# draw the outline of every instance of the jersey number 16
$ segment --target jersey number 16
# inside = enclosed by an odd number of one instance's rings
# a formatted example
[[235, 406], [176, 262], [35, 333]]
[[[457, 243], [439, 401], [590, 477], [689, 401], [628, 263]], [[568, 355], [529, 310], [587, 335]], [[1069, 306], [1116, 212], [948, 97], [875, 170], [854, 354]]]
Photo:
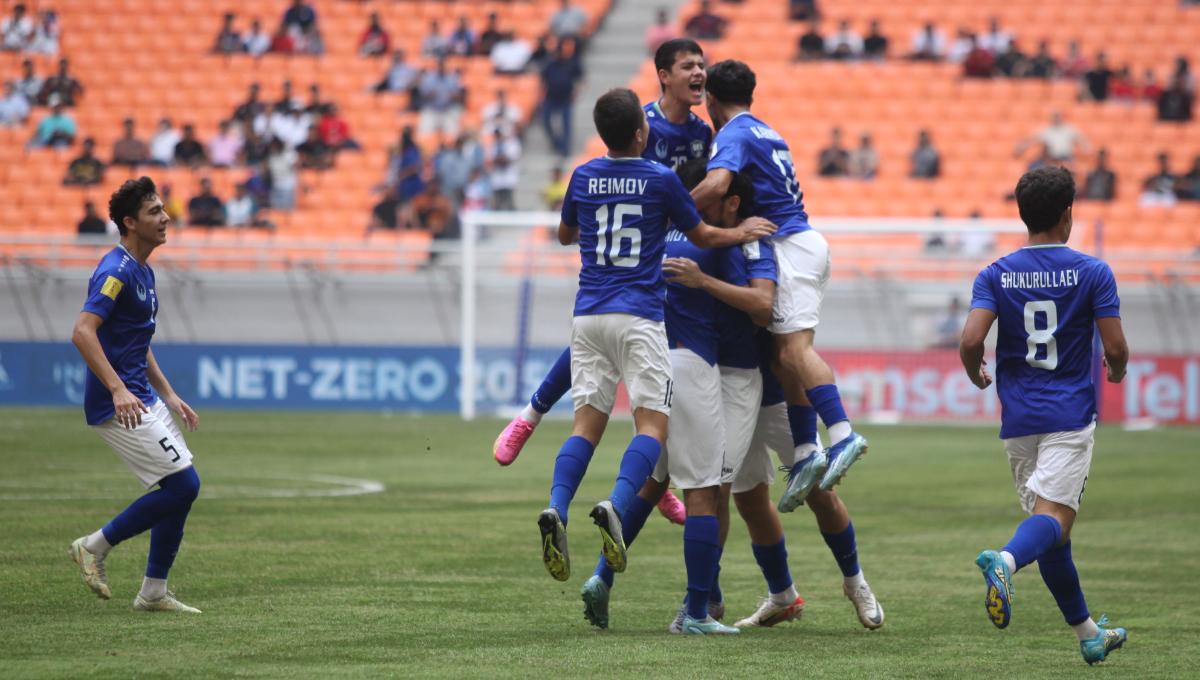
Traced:
[[[635, 268], [639, 263], [642, 235], [637, 227], [623, 227], [624, 217], [631, 216], [641, 217], [643, 213], [641, 205], [620, 203], [615, 205], [613, 212], [613, 223], [609, 225], [609, 205], [603, 205], [598, 208], [595, 215], [598, 227], [597, 232], [596, 265], [606, 265], [606, 257], [613, 266]], [[629, 245], [628, 255], [621, 256], [622, 243], [627, 241]]]

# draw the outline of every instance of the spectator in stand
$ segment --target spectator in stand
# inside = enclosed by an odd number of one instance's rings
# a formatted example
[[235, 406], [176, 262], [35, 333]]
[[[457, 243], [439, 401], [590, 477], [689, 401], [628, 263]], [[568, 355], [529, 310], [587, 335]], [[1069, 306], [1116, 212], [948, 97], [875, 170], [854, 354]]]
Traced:
[[393, 52], [391, 64], [384, 76], [374, 87], [373, 91], [377, 93], [390, 92], [396, 93], [405, 92], [410, 92], [416, 84], [419, 73], [417, 69], [406, 61], [405, 51], [398, 49]]
[[184, 214], [184, 207], [179, 199], [173, 195], [172, 185], [164, 183], [160, 188], [160, 197], [163, 202], [164, 209], [173, 224], [179, 224]]
[[801, 21], [810, 20], [818, 17], [819, 13], [816, 4], [816, 0], [789, 0], [789, 15], [792, 20], [797, 21]]
[[864, 49], [862, 37], [850, 28], [849, 21], [843, 19], [839, 23], [838, 31], [825, 41], [825, 48], [831, 58], [836, 59], [857, 59], [862, 57]]
[[296, 108], [300, 109], [302, 113], [312, 119], [320, 116], [328, 102], [322, 99], [319, 84], [315, 82], [310, 84], [309, 88], [308, 101], [301, 106], [298, 104]]
[[873, 178], [877, 175], [879, 166], [879, 155], [873, 144], [871, 134], [863, 133], [860, 139], [860, 146], [851, 153], [849, 159], [849, 175], [855, 178], [868, 180]]
[[260, 85], [256, 82], [249, 85], [247, 99], [236, 107], [232, 115], [233, 120], [243, 123], [255, 124], [258, 118], [266, 113], [266, 107], [260, 99]]
[[491, 189], [488, 176], [483, 167], [476, 167], [471, 173], [464, 191], [463, 210], [482, 210], [487, 208], [491, 201]]
[[46, 10], [41, 12], [39, 21], [32, 41], [26, 51], [52, 56], [57, 54], [59, 50], [60, 28], [57, 13], [53, 10]]
[[978, 44], [973, 34], [969, 38], [970, 49], [962, 61], [964, 78], [991, 78], [996, 70], [995, 58], [992, 53]]
[[188, 123], [183, 126], [183, 137], [176, 145], [174, 149], [174, 160], [178, 165], [194, 169], [206, 165], [208, 161], [207, 154], [203, 145], [196, 137], [193, 124]]
[[957, 64], [963, 63], [971, 52], [977, 47], [977, 38], [975, 34], [966, 28], [959, 27], [957, 31], [957, 36], [947, 51], [946, 56], [946, 61]]
[[91, 201], [84, 202], [85, 216], [77, 225], [77, 233], [80, 235], [104, 235], [108, 233], [107, 225], [107, 221], [100, 216], [96, 211], [95, 204]]
[[491, 191], [491, 209], [499, 211], [511, 211], [516, 210], [515, 201], [515, 190], [519, 182], [519, 169], [517, 163], [511, 160], [506, 156], [502, 154], [495, 157], [491, 162], [488, 177], [488, 181]]
[[261, 23], [258, 19], [254, 19], [249, 30], [242, 35], [242, 41], [245, 52], [257, 58], [268, 52], [272, 44], [272, 39], [270, 35], [262, 29]]
[[588, 18], [583, 9], [567, 0], [561, 0], [559, 9], [551, 16], [548, 28], [550, 33], [560, 41], [567, 39], [574, 39], [578, 41], [582, 39], [587, 25]]
[[687, 21], [684, 28], [685, 35], [696, 40], [716, 40], [723, 38], [727, 25], [727, 20], [712, 12], [710, 0], [701, 0], [699, 12]]
[[358, 150], [362, 147], [352, 138], [347, 121], [342, 117], [336, 104], [330, 103], [325, 105], [322, 114], [315, 127], [318, 129], [321, 140], [334, 151], [347, 150]]
[[207, 227], [220, 227], [226, 225], [226, 216], [223, 201], [213, 193], [211, 180], [206, 177], [201, 179], [201, 191], [188, 202], [188, 226]]
[[40, 104], [52, 106], [57, 102], [67, 107], [75, 106], [78, 98], [82, 95], [83, 89], [79, 81], [69, 73], [69, 60], [63, 57], [59, 62], [59, 69], [57, 74], [45, 80], [38, 98]]
[[299, 32], [303, 33], [316, 26], [317, 18], [316, 11], [302, 0], [293, 0], [292, 4], [285, 12], [281, 21], [281, 26], [285, 31], [295, 29]]
[[299, 164], [301, 168], [323, 170], [331, 168], [334, 162], [334, 149], [324, 142], [316, 126], [309, 128], [305, 141], [295, 147], [299, 158]]
[[273, 209], [290, 210], [294, 209], [298, 178], [298, 156], [295, 150], [287, 147], [282, 141], [275, 139], [270, 142], [266, 165], [270, 178], [270, 204]]
[[1109, 168], [1107, 162], [1107, 152], [1106, 148], [1100, 148], [1097, 155], [1096, 167], [1091, 171], [1087, 175], [1080, 193], [1080, 198], [1088, 200], [1111, 201], [1115, 199], [1116, 175]]
[[1169, 156], [1164, 152], [1160, 152], [1157, 157], [1159, 168], [1157, 173], [1147, 178], [1143, 184], [1143, 191], [1139, 199], [1139, 205], [1143, 207], [1173, 207], [1178, 200], [1177, 193], [1179, 178], [1169, 170]]
[[322, 55], [325, 51], [323, 39], [315, 22], [307, 28], [295, 38], [295, 48], [297, 52], [312, 55]]
[[453, 202], [457, 203], [461, 201], [462, 195], [471, 170], [471, 160], [468, 156], [465, 148], [469, 133], [464, 132], [457, 137], [452, 147], [443, 143], [433, 160], [433, 176], [439, 180], [444, 192]]
[[507, 98], [506, 89], [498, 88], [495, 93], [495, 100], [482, 109], [480, 125], [485, 129], [501, 129], [507, 134], [520, 134], [523, 117], [523, 112], [519, 107], [509, 102]]
[[52, 108], [51, 113], [42, 119], [37, 126], [33, 141], [33, 146], [52, 147], [68, 147], [72, 145], [76, 136], [77, 128], [75, 121], [67, 114], [62, 104], [55, 104]]
[[401, 204], [406, 204], [424, 188], [424, 180], [422, 173], [424, 166], [424, 162], [422, 153], [414, 138], [414, 132], [412, 126], [407, 126], [402, 129], [400, 144], [395, 150], [389, 162], [386, 185], [396, 189], [398, 198]]
[[456, 28], [450, 35], [448, 39], [448, 48], [450, 54], [460, 55], [464, 56], [473, 54], [476, 41], [475, 33], [470, 28], [467, 17], [461, 16]]
[[1090, 63], [1082, 53], [1077, 41], [1071, 40], [1068, 44], [1068, 48], [1067, 55], [1062, 62], [1061, 75], [1065, 78], [1080, 78], [1091, 69]]
[[553, 38], [548, 34], [542, 34], [539, 38], [529, 57], [529, 65], [539, 73], [544, 66], [554, 58], [555, 51], [552, 47]]
[[978, 44], [998, 57], [1002, 53], [1006, 51], [1013, 39], [1012, 35], [1004, 30], [1000, 27], [998, 18], [992, 17], [989, 22], [989, 30], [978, 37]]
[[[1038, 155], [1033, 159], [1027, 167], [1027, 173], [1044, 167], [1062, 165], [1064, 163], [1054, 158], [1051, 153], [1047, 144], [1043, 143], [1039, 147]], [[1015, 199], [1015, 192], [1012, 197]]]
[[289, 78], [282, 83], [280, 97], [271, 107], [272, 112], [283, 112], [303, 108], [303, 102], [295, 96], [293, 83]]
[[269, 48], [270, 53], [289, 55], [299, 53], [298, 44], [295, 35], [283, 26], [280, 26], [272, 37]]
[[0, 48], [7, 51], [18, 51], [26, 49], [30, 44], [34, 36], [35, 28], [33, 21], [26, 13], [26, 6], [22, 3], [16, 3], [13, 7], [11, 16], [5, 18], [0, 24]]
[[1010, 39], [1000, 51], [996, 53], [996, 69], [1002, 76], [1016, 78], [1023, 78], [1028, 70], [1028, 59], [1020, 49], [1016, 39]]
[[441, 32], [440, 23], [437, 19], [431, 19], [429, 25], [429, 31], [422, 43], [422, 54], [427, 57], [438, 59], [444, 58], [449, 52], [449, 39]]
[[963, 326], [966, 320], [966, 314], [963, 310], [961, 300], [955, 295], [950, 301], [946, 314], [937, 325], [935, 342], [932, 347], [942, 349], [955, 349], [959, 347]]
[[114, 143], [112, 153], [112, 164], [132, 168], [145, 164], [150, 160], [149, 146], [135, 136], [135, 124], [133, 118], [126, 118], [123, 122], [123, 136]]
[[1195, 79], [1190, 69], [1190, 64], [1186, 56], [1180, 56], [1176, 58], [1175, 71], [1171, 80], [1181, 80], [1183, 86], [1189, 93], [1194, 93], [1196, 86]]
[[176, 146], [181, 139], [180, 133], [174, 128], [170, 119], [165, 117], [160, 120], [158, 129], [149, 141], [149, 154], [150, 162], [155, 165], [166, 166], [173, 165], [175, 158], [174, 154]]
[[1109, 97], [1110, 82], [1114, 74], [1112, 70], [1108, 68], [1106, 55], [1105, 51], [1098, 51], [1095, 65], [1082, 76], [1080, 96], [1082, 100], [1100, 102], [1104, 101]]
[[269, 135], [281, 141], [288, 149], [293, 149], [304, 141], [308, 135], [308, 130], [310, 126], [301, 111], [293, 107], [289, 107], [284, 109], [272, 112], [268, 120], [267, 129]]
[[[574, 45], [573, 41], [568, 40], [560, 42], [555, 59], [546, 65], [541, 71], [542, 95], [542, 123], [547, 136], [559, 156], [566, 156], [570, 153], [572, 108], [583, 73], [579, 61], [573, 51]], [[498, 190], [494, 176], [491, 181], [493, 192]], [[559, 125], [553, 125], [556, 118]]]
[[542, 193], [543, 203], [546, 209], [550, 211], [560, 211], [568, 188], [568, 180], [564, 175], [563, 167], [557, 165], [552, 168], [550, 178]]
[[1141, 82], [1137, 87], [1137, 95], [1140, 100], [1147, 101], [1157, 102], [1159, 97], [1162, 93], [1163, 89], [1159, 84], [1154, 69], [1150, 68], [1146, 68]]
[[402, 206], [398, 196], [398, 192], [394, 189], [388, 189], [380, 201], [372, 209], [371, 217], [366, 230], [367, 237], [373, 232], [380, 230], [396, 230], [400, 227]]
[[233, 167], [236, 163], [245, 141], [229, 120], [223, 120], [219, 125], [219, 131], [209, 142], [208, 156], [211, 163], [214, 167]]
[[825, 46], [825, 40], [819, 31], [820, 21], [815, 17], [809, 20], [809, 29], [798, 38], [796, 61], [807, 61], [823, 59], [826, 55]]
[[1043, 144], [1050, 160], [1057, 164], [1063, 164], [1070, 163], [1075, 157], [1076, 146], [1086, 153], [1091, 147], [1087, 140], [1078, 129], [1065, 122], [1060, 112], [1056, 111], [1052, 113], [1050, 124], [1040, 130], [1032, 136], [1018, 143], [1016, 150], [1016, 155], [1021, 156], [1028, 147], [1035, 143]]
[[871, 19], [869, 26], [869, 32], [864, 41], [864, 55], [867, 59], [882, 60], [886, 58], [888, 49], [888, 38], [880, 32], [879, 23], [877, 19]]
[[383, 28], [378, 12], [372, 12], [369, 21], [369, 25], [360, 38], [359, 45], [359, 53], [363, 56], [371, 57], [385, 55], [390, 49], [390, 34]]
[[214, 43], [213, 52], [220, 54], [233, 54], [245, 51], [245, 44], [234, 28], [234, 13], [228, 12], [223, 15], [222, 25]]
[[1133, 102], [1137, 97], [1137, 86], [1133, 80], [1131, 68], [1127, 63], [1115, 72], [1112, 80], [1110, 84], [1110, 97], [1112, 100], [1126, 103]]
[[921, 129], [918, 134], [917, 144], [910, 157], [911, 167], [910, 176], [914, 178], [933, 179], [940, 177], [940, 154], [932, 143], [928, 130]]
[[838, 126], [831, 129], [830, 145], [819, 152], [818, 159], [818, 175], [825, 177], [845, 177], [849, 171], [849, 153], [841, 144], [841, 130]]
[[1050, 54], [1048, 41], [1043, 40], [1039, 42], [1037, 53], [1028, 61], [1028, 67], [1025, 74], [1028, 78], [1049, 79], [1058, 77], [1058, 65], [1054, 57]]
[[511, 32], [503, 35], [493, 47], [490, 53], [490, 59], [497, 74], [516, 74], [523, 73], [531, 62], [533, 54], [528, 43]]
[[240, 164], [244, 166], [257, 166], [265, 163], [269, 153], [269, 139], [255, 131], [252, 124], [242, 124], [242, 136], [243, 142], [239, 158]]
[[1194, 157], [1193, 166], [1187, 174], [1180, 178], [1177, 188], [1177, 192], [1180, 199], [1190, 201], [1200, 201], [1200, 155]]
[[436, 177], [427, 183], [423, 191], [413, 198], [411, 207], [414, 220], [413, 227], [430, 233], [435, 236], [445, 233], [450, 226], [453, 215], [453, 206], [446, 196], [442, 193], [440, 183]]
[[1157, 120], [1165, 122], [1190, 122], [1193, 116], [1194, 92], [1188, 89], [1186, 77], [1177, 72], [1172, 81], [1171, 86], [1161, 93], [1157, 102]]
[[105, 166], [95, 155], [95, 140], [89, 136], [83, 142], [81, 155], [71, 161], [63, 181], [63, 185], [88, 186], [102, 183]]
[[669, 14], [667, 8], [658, 8], [656, 15], [656, 20], [654, 24], [648, 28], [645, 34], [645, 44], [649, 54], [653, 55], [660, 46], [667, 41], [677, 37], [677, 33], [674, 28], [670, 23]]
[[488, 16], [487, 22], [484, 29], [480, 35], [475, 48], [475, 54], [487, 56], [491, 54], [494, 47], [501, 39], [504, 34], [500, 31], [498, 23], [498, 16], [495, 12], [491, 12]]
[[447, 70], [445, 60], [440, 58], [435, 71], [425, 73], [419, 85], [421, 105], [419, 127], [421, 134], [429, 134], [437, 130], [450, 137], [457, 136], [463, 101], [463, 86], [457, 75]]
[[16, 83], [8, 80], [5, 84], [5, 96], [0, 102], [0, 125], [7, 126], [22, 126], [28, 118], [31, 110], [29, 102], [19, 90]]
[[916, 60], [939, 61], [945, 56], [945, 39], [942, 33], [931, 23], [927, 23], [915, 32], [911, 41], [912, 47], [910, 58]]
[[225, 202], [224, 206], [227, 226], [234, 227], [273, 227], [270, 223], [259, 216], [258, 204], [251, 195], [245, 183], [238, 183], [235, 187], [235, 195]]
[[22, 77], [16, 81], [17, 90], [24, 96], [31, 107], [37, 102], [43, 85], [43, 80], [37, 77], [34, 71], [33, 62], [29, 58], [22, 61]]

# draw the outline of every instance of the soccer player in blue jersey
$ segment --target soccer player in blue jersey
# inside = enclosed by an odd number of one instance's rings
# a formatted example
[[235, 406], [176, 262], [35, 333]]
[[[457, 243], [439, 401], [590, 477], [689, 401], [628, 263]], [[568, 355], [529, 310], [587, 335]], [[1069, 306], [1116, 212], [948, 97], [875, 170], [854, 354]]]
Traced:
[[706, 82], [708, 114], [718, 131], [713, 143], [707, 177], [692, 193], [702, 211], [724, 195], [734, 173], [746, 173], [755, 188], [755, 214], [767, 218], [780, 228], [764, 247], [773, 247], [779, 278], [769, 330], [774, 334], [781, 380], [788, 396], [789, 416], [803, 422], [814, 408], [828, 429], [831, 445], [828, 452], [795, 442], [802, 456], [790, 471], [788, 486], [779, 503], [779, 511], [790, 512], [799, 506], [815, 486], [827, 491], [839, 482], [853, 463], [867, 451], [867, 440], [853, 431], [834, 381], [833, 372], [813, 347], [821, 301], [831, 273], [830, 253], [825, 239], [809, 225], [788, 146], [779, 134], [750, 112], [757, 78], [748, 66], [740, 61], [726, 60], [709, 67]]
[[90, 281], [87, 300], [75, 324], [72, 339], [89, 368], [85, 390], [84, 407], [87, 424], [118, 454], [146, 489], [158, 484], [158, 489], [144, 495], [100, 529], [73, 542], [68, 553], [77, 564], [85, 584], [103, 600], [112, 597], [104, 562], [112, 547], [143, 532], [151, 531], [149, 556], [143, 584], [132, 605], [135, 610], [199, 613], [198, 609], [182, 604], [167, 589], [167, 577], [182, 540], [185, 521], [201, 487], [191, 454], [171, 414], [175, 412], [191, 431], [199, 425], [198, 415], [176, 394], [155, 360], [150, 343], [155, 330], [158, 305], [154, 273], [146, 262], [153, 251], [165, 242], [169, 219], [153, 182], [147, 176], [125, 182], [110, 198], [109, 214], [121, 233], [120, 244], [101, 260]]
[[[623, 572], [627, 563], [621, 521], [634, 497], [656, 465], [666, 434], [672, 394], [671, 366], [664, 327], [662, 261], [668, 222], [699, 247], [718, 248], [755, 240], [773, 233], [775, 227], [761, 218], [750, 218], [734, 229], [718, 229], [702, 222], [678, 177], [666, 167], [641, 158], [649, 132], [645, 115], [632, 90], [615, 88], [598, 99], [592, 115], [609, 155], [585, 163], [573, 172], [563, 206], [558, 238], [564, 244], [579, 243], [582, 264], [573, 322], [571, 349], [572, 390], [575, 412], [573, 435], [564, 443], [556, 459], [549, 507], [539, 515], [543, 561], [551, 577], [564, 582], [571, 574], [566, 534], [567, 510], [607, 424], [618, 381], [623, 379], [629, 392], [637, 434], [623, 456], [612, 493], [593, 507], [591, 515], [601, 532], [603, 555], [614, 572]], [[716, 516], [698, 516], [685, 524], [685, 551], [696, 555], [687, 565], [701, 571], [715, 569], [717, 534]], [[703, 621], [695, 621], [693, 631], [703, 633]], [[707, 583], [703, 577], [689, 578], [689, 583]]]
[[960, 353], [968, 378], [982, 390], [993, 382], [984, 362], [985, 340], [993, 324], [998, 324], [995, 379], [1002, 410], [1000, 430], [1021, 504], [1028, 515], [1001, 551], [985, 550], [975, 559], [986, 583], [985, 607], [991, 622], [1001, 629], [1009, 625], [1012, 616], [1013, 574], [1034, 561], [1068, 624], [1076, 633], [1084, 660], [1091, 664], [1102, 661], [1127, 640], [1125, 628], [1106, 628], [1107, 618], [1091, 619], [1072, 557], [1070, 536], [1088, 476], [1092, 456], [1096, 415], [1095, 386], [1092, 378], [1094, 333], [1098, 329], [1109, 383], [1120, 383], [1124, 377], [1129, 352], [1122, 329], [1116, 282], [1107, 263], [1066, 247], [1071, 233], [1075, 182], [1068, 169], [1045, 167], [1025, 173], [1015, 190], [1020, 216], [1029, 231], [1028, 245], [986, 267], [975, 280], [971, 308], [962, 336]]

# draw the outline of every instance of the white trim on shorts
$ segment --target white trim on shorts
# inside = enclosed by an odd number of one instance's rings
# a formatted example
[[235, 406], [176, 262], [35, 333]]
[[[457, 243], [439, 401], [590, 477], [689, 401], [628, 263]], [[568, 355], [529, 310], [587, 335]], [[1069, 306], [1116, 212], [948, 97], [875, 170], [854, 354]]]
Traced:
[[1003, 440], [1022, 508], [1028, 513], [1032, 512], [1037, 497], [1067, 506], [1078, 512], [1089, 474], [1094, 442], [1095, 422], [1083, 429], [1010, 438]]
[[141, 414], [141, 423], [135, 429], [128, 429], [112, 418], [92, 428], [121, 458], [145, 488], [149, 488], [165, 477], [192, 466], [192, 455], [179, 428], [163, 402], [161, 398], [148, 408], [150, 412]]
[[726, 437], [721, 398], [721, 374], [717, 367], [710, 364], [690, 350], [680, 348], [669, 350], [675, 387], [672, 411], [666, 442], [652, 476], [656, 481], [663, 482], [669, 477], [678, 489], [697, 489], [718, 486], [721, 482]]
[[572, 324], [571, 347], [571, 394], [575, 410], [587, 405], [607, 414], [612, 413], [618, 381], [624, 381], [629, 394], [631, 409], [643, 408], [669, 415], [671, 410], [672, 374], [664, 323], [628, 314], [600, 314], [574, 317]]
[[778, 282], [772, 310], [772, 320], [768, 330], [774, 334], [786, 334], [815, 329], [819, 323], [820, 309], [826, 287], [831, 275], [831, 258], [828, 243], [819, 232], [809, 229], [773, 241], [778, 271]]

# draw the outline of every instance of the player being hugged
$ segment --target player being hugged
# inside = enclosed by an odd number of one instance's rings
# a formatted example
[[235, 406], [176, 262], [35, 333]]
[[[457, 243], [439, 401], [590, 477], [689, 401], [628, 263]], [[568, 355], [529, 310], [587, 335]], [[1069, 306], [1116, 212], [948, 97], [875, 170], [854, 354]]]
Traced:
[[75, 324], [72, 340], [88, 366], [84, 403], [86, 422], [122, 459], [146, 489], [158, 484], [158, 489], [144, 495], [100, 529], [73, 542], [68, 553], [77, 564], [85, 584], [103, 600], [112, 597], [105, 570], [105, 559], [112, 547], [149, 529], [151, 533], [149, 555], [143, 584], [132, 605], [135, 610], [201, 613], [196, 609], [178, 601], [167, 589], [167, 577], [181, 543], [185, 522], [201, 487], [191, 454], [170, 412], [177, 414], [190, 431], [199, 425], [198, 415], [176, 394], [155, 360], [150, 343], [155, 330], [158, 307], [154, 273], [146, 262], [153, 251], [164, 243], [170, 221], [152, 179], [143, 177], [125, 182], [110, 198], [109, 214], [121, 233], [120, 243], [101, 260], [90, 281], [87, 300]]
[[[755, 217], [732, 229], [717, 229], [702, 222], [686, 189], [671, 169], [641, 157], [650, 130], [636, 95], [629, 89], [613, 89], [598, 99], [592, 112], [595, 124], [609, 154], [585, 163], [573, 172], [562, 208], [559, 241], [565, 245], [579, 243], [582, 264], [572, 326], [571, 349], [571, 392], [575, 410], [573, 432], [561, 447], [555, 462], [549, 507], [538, 516], [543, 561], [550, 575], [561, 582], [570, 578], [570, 565], [566, 533], [567, 511], [606, 426], [615, 399], [617, 382], [623, 380], [628, 390], [637, 433], [625, 451], [611, 495], [594, 506], [590, 514], [601, 531], [603, 557], [615, 573], [626, 568], [626, 551], [621, 521], [632, 500], [655, 467], [666, 435], [672, 395], [672, 373], [664, 322], [665, 285], [661, 269], [668, 223], [701, 248], [718, 248], [755, 240], [774, 233], [774, 225]], [[717, 557], [717, 521], [713, 517], [685, 528], [685, 540], [707, 548], [709, 578]], [[703, 578], [689, 576], [689, 583], [703, 582]]]
[[984, 268], [975, 281], [971, 308], [962, 336], [960, 353], [967, 375], [978, 388], [985, 389], [993, 382], [984, 362], [984, 342], [993, 324], [998, 321], [996, 382], [1001, 408], [1001, 434], [1022, 508], [1029, 514], [1001, 551], [985, 550], [975, 560], [985, 579], [985, 607], [991, 622], [1001, 629], [1008, 626], [1012, 616], [1013, 574], [1034, 561], [1068, 624], [1076, 633], [1084, 660], [1091, 664], [1104, 660], [1109, 652], [1122, 646], [1128, 636], [1123, 628], [1105, 628], [1105, 616], [1097, 624], [1090, 616], [1071, 554], [1070, 533], [1081, 502], [1092, 459], [1096, 414], [1095, 387], [1092, 377], [1094, 331], [1099, 330], [1108, 382], [1119, 383], [1124, 377], [1129, 354], [1120, 319], [1120, 306], [1114, 274], [1105, 262], [1066, 247], [1071, 233], [1075, 181], [1068, 169], [1048, 166], [1025, 173], [1015, 190], [1020, 216], [1029, 231], [1028, 245]]

